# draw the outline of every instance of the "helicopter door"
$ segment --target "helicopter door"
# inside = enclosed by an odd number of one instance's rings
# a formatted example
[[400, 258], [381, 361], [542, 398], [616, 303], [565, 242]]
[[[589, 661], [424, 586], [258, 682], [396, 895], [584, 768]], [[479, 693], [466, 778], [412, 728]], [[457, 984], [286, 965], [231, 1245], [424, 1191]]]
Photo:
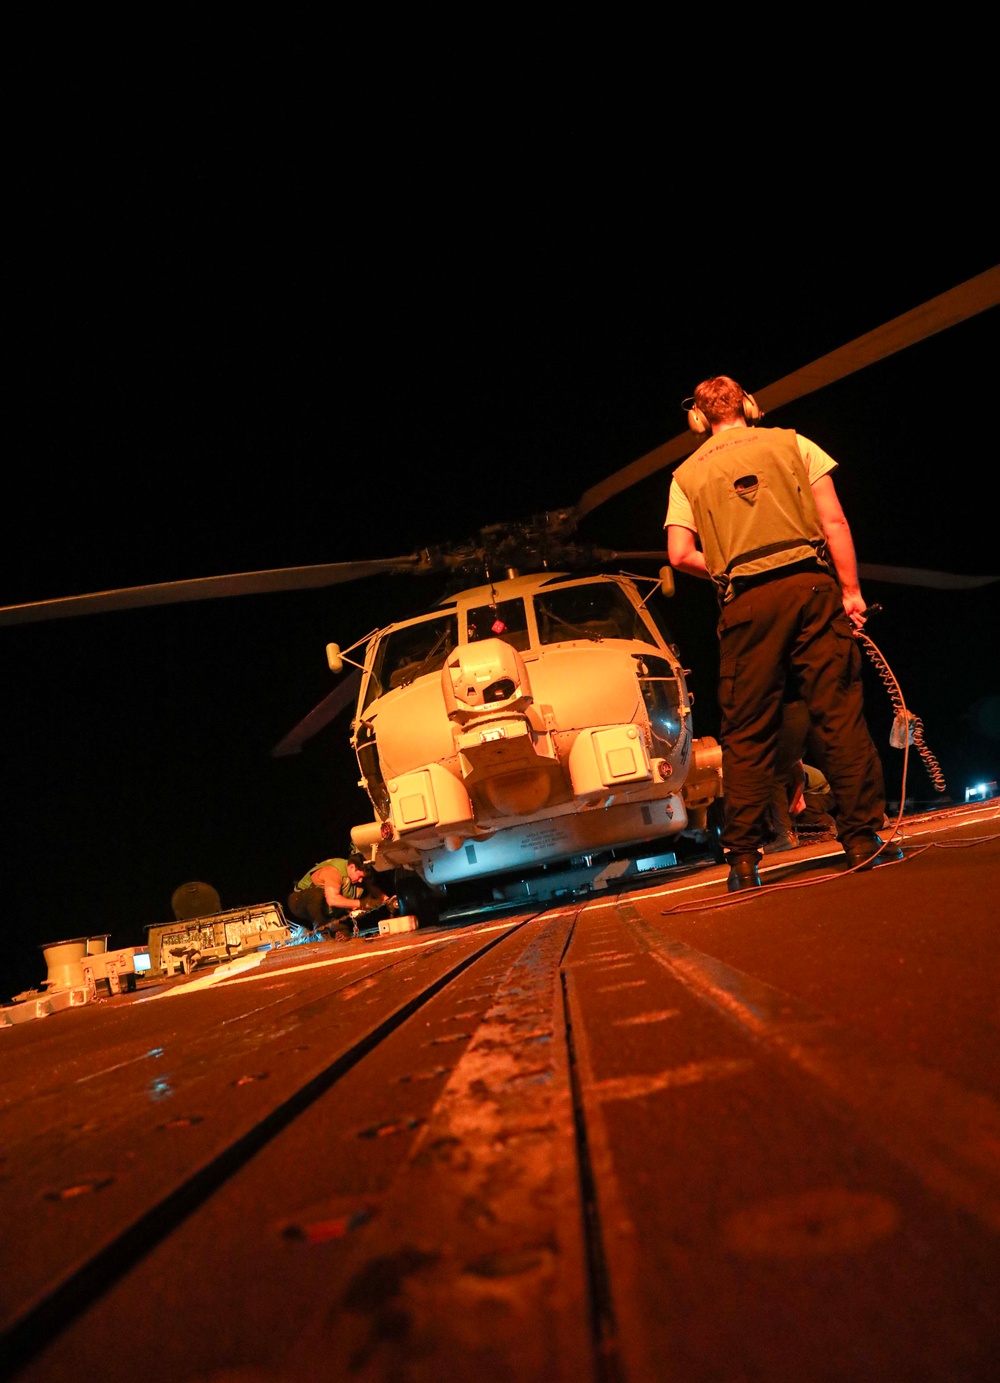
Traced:
[[686, 689], [673, 666], [666, 658], [644, 655], [636, 657], [637, 674], [644, 701], [657, 755], [667, 759], [680, 741], [688, 709]]
[[358, 723], [355, 741], [355, 748], [365, 787], [377, 815], [381, 820], [385, 820], [389, 814], [390, 808], [389, 797], [378, 754], [374, 725], [366, 720]]

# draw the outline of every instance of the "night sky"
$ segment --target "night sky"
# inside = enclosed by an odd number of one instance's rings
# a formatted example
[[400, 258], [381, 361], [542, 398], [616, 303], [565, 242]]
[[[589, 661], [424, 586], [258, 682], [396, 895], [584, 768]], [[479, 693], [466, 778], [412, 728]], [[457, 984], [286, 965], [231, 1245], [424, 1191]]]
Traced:
[[[575, 501], [585, 489], [683, 430], [682, 400], [703, 376], [725, 371], [753, 391], [992, 265], [993, 236], [971, 232], [927, 248], [918, 267], [902, 246], [919, 229], [902, 210], [860, 230], [846, 216], [819, 241], [792, 225], [756, 250], [710, 257], [690, 215], [607, 177], [599, 189], [569, 168], [546, 178], [507, 166], [503, 178], [418, 177], [414, 168], [344, 196], [310, 184], [297, 160], [226, 158], [212, 145], [193, 160], [93, 167], [76, 148], [64, 152], [58, 200], [49, 187], [23, 219], [26, 309], [13, 378], [0, 604], [204, 575], [401, 554]], [[293, 757], [274, 760], [269, 749], [334, 687], [323, 650], [429, 605], [442, 593], [432, 580], [387, 576], [317, 592], [248, 597], [3, 629], [3, 928], [0, 999], [45, 978], [40, 942], [110, 931], [112, 946], [143, 942], [145, 926], [171, 920], [171, 892], [190, 879], [214, 884], [225, 908], [285, 898], [293, 879], [323, 855], [347, 851], [350, 825], [370, 818], [343, 716]], [[996, 575], [995, 440], [972, 425], [996, 394], [996, 309], [770, 416], [816, 440], [841, 463], [835, 478], [861, 561]], [[868, 582], [864, 594], [885, 607], [868, 627], [893, 669], [957, 800], [976, 777], [1000, 778], [996, 588], [951, 594]], [[710, 588], [681, 576], [666, 615], [691, 675], [696, 733], [716, 734], [714, 606]], [[590, 515], [582, 535], [611, 548], [658, 548], [670, 472], [662, 472]], [[892, 709], [870, 667], [869, 718], [896, 795], [902, 756], [887, 746]], [[914, 755], [909, 794], [930, 801], [930, 780]]]

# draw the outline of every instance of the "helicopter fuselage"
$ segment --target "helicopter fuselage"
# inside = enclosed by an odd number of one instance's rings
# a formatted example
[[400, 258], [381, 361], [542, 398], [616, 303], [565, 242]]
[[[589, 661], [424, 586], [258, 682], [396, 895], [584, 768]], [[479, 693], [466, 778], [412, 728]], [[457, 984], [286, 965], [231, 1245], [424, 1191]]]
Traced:
[[619, 575], [580, 576], [545, 572], [472, 588], [445, 599], [432, 612], [376, 631], [368, 643], [352, 740], [376, 819], [352, 829], [352, 842], [380, 869], [411, 870], [434, 888], [494, 876], [516, 876], [541, 865], [658, 840], [704, 824], [705, 807], [722, 790], [716, 743], [692, 740], [690, 693], [677, 654], [647, 608], [633, 579]]

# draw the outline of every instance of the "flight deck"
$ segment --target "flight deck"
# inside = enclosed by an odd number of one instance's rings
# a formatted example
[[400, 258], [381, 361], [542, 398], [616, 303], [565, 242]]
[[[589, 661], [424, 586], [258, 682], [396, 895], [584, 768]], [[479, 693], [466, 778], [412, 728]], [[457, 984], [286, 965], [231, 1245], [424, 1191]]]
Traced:
[[995, 800], [902, 819], [903, 861], [848, 877], [836, 842], [764, 856], [762, 889], [727, 895], [725, 866], [701, 863], [528, 910], [455, 918], [405, 934], [264, 949], [0, 1031], [1, 1376], [36, 1383], [75, 1377], [160, 1383], [346, 1379], [606, 1383], [748, 1379], [986, 1380], [1000, 1356], [1000, 812]]

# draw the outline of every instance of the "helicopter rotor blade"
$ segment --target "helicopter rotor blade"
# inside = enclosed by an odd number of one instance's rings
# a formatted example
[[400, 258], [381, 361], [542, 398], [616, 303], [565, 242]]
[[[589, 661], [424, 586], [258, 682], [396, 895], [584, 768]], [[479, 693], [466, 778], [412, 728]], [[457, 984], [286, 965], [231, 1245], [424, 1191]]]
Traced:
[[[0, 627], [89, 614], [213, 599], [228, 596], [321, 588], [384, 573], [419, 573], [444, 568], [459, 568], [472, 551], [464, 553], [414, 554], [401, 557], [250, 572], [133, 587], [0, 607]], [[1000, 303], [1000, 265], [994, 267], [755, 393], [762, 410], [773, 409], [818, 390], [867, 366]], [[669, 441], [587, 490], [573, 508], [563, 512], [570, 528], [603, 503], [661, 469], [685, 457], [697, 444], [697, 436], [688, 432]], [[916, 582], [912, 573], [907, 579], [917, 584], [944, 584], [943, 574], [927, 573], [936, 580]], [[654, 554], [622, 553], [615, 556], [643, 561]], [[954, 587], [959, 578], [949, 580]]]
[[943, 590], [962, 590], [980, 588], [1000, 580], [998, 576], [976, 576], [875, 564], [858, 563], [858, 574], [863, 579]]
[[[918, 569], [881, 564], [869, 564], [858, 562], [858, 574], [863, 579], [942, 590], [966, 590], [984, 587], [1000, 580], [1000, 576], [958, 574], [925, 569]], [[661, 550], [629, 551], [616, 551], [596, 550], [596, 555], [606, 562], [630, 561], [637, 562], [657, 561], [663, 565], [668, 565], [665, 547]]]
[[607, 562], [630, 561], [658, 561], [663, 564], [667, 562], [665, 542], [661, 549], [649, 550], [612, 550], [596, 549], [595, 554], [603, 561]]
[[0, 608], [0, 627], [96, 613], [205, 600], [230, 596], [321, 588], [384, 573], [416, 572], [427, 568], [426, 556], [415, 554], [401, 557], [258, 571], [132, 587]]
[[[763, 413], [812, 393], [1000, 303], [1000, 266], [996, 266], [899, 316], [760, 390], [752, 391]], [[573, 511], [577, 522], [593, 510], [655, 472], [683, 458], [699, 444], [699, 438], [690, 431], [673, 438], [584, 492]]]
[[282, 739], [271, 751], [271, 757], [282, 757], [300, 753], [304, 743], [313, 737], [354, 701], [359, 689], [361, 673], [353, 670], [349, 675], [291, 730]]

